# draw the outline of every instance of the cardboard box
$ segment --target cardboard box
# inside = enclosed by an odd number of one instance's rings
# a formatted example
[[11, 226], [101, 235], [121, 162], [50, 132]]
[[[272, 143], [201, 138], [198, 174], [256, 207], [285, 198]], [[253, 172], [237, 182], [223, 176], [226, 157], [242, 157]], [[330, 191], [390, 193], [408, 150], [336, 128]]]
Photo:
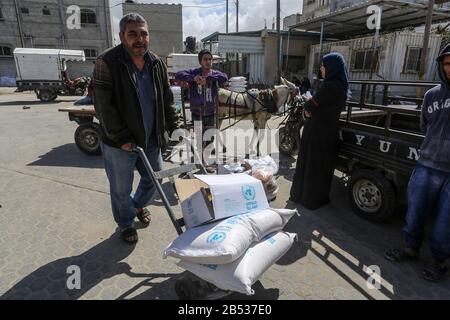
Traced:
[[233, 175], [212, 175], [208, 176], [200, 175], [195, 176], [196, 179], [186, 180], [179, 179], [174, 182], [181, 202], [181, 207], [186, 226], [189, 229], [203, 224], [212, 222], [233, 216], [252, 212], [261, 211], [269, 208], [269, 206], [262, 182], [246, 174], [237, 174]]

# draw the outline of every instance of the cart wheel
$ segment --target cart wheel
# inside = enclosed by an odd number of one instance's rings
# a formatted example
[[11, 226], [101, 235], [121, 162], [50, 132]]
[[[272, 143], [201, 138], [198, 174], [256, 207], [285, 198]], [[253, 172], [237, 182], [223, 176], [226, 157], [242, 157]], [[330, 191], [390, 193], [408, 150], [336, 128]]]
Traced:
[[75, 140], [76, 144], [81, 151], [88, 155], [95, 156], [101, 154], [100, 141], [100, 134], [99, 125], [96, 123], [85, 123], [80, 125], [77, 129], [75, 133]]
[[198, 300], [199, 298], [199, 289], [197, 286], [196, 282], [191, 279], [187, 277], [186, 278], [182, 278], [178, 280], [175, 284], [175, 291], [177, 295], [180, 300]]
[[43, 102], [50, 102], [55, 100], [57, 96], [50, 90], [46, 90], [40, 90], [38, 94], [38, 98]]
[[381, 174], [375, 171], [369, 170], [359, 170], [350, 178], [348, 190], [352, 205], [356, 214], [357, 214], [364, 219], [375, 222], [382, 222], [387, 220], [394, 215], [396, 207], [396, 193], [392, 184]]

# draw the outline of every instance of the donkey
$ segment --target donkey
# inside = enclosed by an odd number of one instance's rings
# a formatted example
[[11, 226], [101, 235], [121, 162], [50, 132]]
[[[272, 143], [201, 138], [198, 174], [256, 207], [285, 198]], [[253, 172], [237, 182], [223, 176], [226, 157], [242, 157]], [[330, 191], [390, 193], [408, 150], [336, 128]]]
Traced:
[[281, 77], [282, 84], [271, 89], [261, 90], [255, 89], [251, 89], [244, 93], [238, 93], [223, 89], [219, 89], [219, 106], [218, 110], [219, 124], [219, 129], [224, 120], [233, 118], [238, 122], [244, 120], [249, 120], [253, 121], [255, 133], [251, 139], [251, 146], [257, 138], [257, 154], [259, 157], [259, 145], [260, 129], [265, 129], [268, 121], [272, 116], [272, 114], [277, 113], [284, 105], [290, 101], [290, 97], [296, 89], [295, 85]]

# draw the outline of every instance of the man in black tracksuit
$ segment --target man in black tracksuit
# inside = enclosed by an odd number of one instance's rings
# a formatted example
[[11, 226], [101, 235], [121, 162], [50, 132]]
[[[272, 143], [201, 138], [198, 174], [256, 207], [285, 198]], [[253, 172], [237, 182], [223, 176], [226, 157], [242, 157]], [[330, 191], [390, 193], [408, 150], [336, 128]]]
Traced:
[[[163, 61], [149, 50], [149, 27], [144, 18], [138, 14], [131, 13], [123, 17], [120, 23], [120, 34], [121, 44], [101, 54], [96, 62], [94, 74], [94, 103], [97, 117], [99, 117], [102, 142], [101, 147], [107, 175], [110, 183], [111, 203], [114, 218], [119, 227], [124, 241], [133, 244], [139, 239], [133, 223], [136, 216], [146, 227], [150, 222], [150, 212], [145, 208], [151, 200], [156, 190], [142, 162], [132, 150], [135, 145], [143, 147], [155, 172], [162, 170], [161, 150], [166, 147], [171, 132], [176, 129], [177, 118], [173, 103], [173, 97], [169, 84], [166, 67]], [[141, 179], [135, 194], [131, 197], [134, 173], [135, 168], [140, 172]]]
[[443, 279], [448, 269], [444, 262], [450, 257], [450, 44], [448, 44], [437, 59], [439, 67], [439, 73], [441, 84], [428, 91], [425, 96], [422, 108], [421, 127], [425, 134], [425, 138], [421, 149], [418, 163], [411, 177], [408, 189], [408, 205], [407, 222], [403, 230], [406, 244], [404, 248], [387, 251], [385, 255], [388, 260], [399, 261], [407, 259], [417, 259], [424, 237], [424, 227], [427, 220], [434, 213], [436, 217], [430, 239], [430, 247], [433, 259], [429, 266], [423, 271], [423, 277], [430, 281], [439, 281]]

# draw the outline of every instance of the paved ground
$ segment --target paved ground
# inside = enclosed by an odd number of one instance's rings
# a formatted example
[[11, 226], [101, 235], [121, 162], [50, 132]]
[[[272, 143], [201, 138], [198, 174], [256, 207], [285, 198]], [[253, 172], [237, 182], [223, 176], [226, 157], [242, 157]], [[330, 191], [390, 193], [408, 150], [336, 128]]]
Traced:
[[[73, 138], [76, 124], [68, 120], [67, 115], [56, 111], [60, 107], [72, 105], [76, 97], [65, 97], [52, 104], [39, 104], [33, 94], [16, 94], [10, 89], [0, 88], [0, 299], [175, 299], [174, 282], [183, 271], [176, 267], [173, 260], [162, 260], [162, 251], [177, 235], [159, 201], [150, 207], [154, 217], [150, 228], [139, 231], [140, 241], [135, 248], [122, 243], [116, 232], [110, 209], [108, 187], [101, 158], [84, 156], [75, 146]], [[258, 299], [450, 299], [450, 279], [440, 284], [429, 284], [418, 276], [430, 256], [425, 248], [422, 260], [413, 264], [399, 265], [386, 262], [382, 256], [385, 248], [400, 242], [400, 230], [404, 219], [401, 212], [388, 223], [379, 225], [361, 220], [350, 211], [343, 186], [337, 180], [332, 190], [333, 204], [314, 213], [299, 207], [302, 216], [293, 218], [286, 229], [299, 234], [300, 242], [255, 284]], [[278, 198], [272, 206], [277, 208], [292, 207], [287, 201], [294, 164], [294, 159], [282, 158], [282, 166], [278, 180], [281, 187]], [[370, 290], [366, 285], [367, 278], [366, 267], [376, 265], [381, 268], [382, 286], [380, 290]], [[71, 290], [66, 288], [67, 269], [71, 264], [81, 267], [81, 290]], [[231, 298], [244, 299], [240, 294]], [[166, 162], [166, 167], [174, 166]]]

